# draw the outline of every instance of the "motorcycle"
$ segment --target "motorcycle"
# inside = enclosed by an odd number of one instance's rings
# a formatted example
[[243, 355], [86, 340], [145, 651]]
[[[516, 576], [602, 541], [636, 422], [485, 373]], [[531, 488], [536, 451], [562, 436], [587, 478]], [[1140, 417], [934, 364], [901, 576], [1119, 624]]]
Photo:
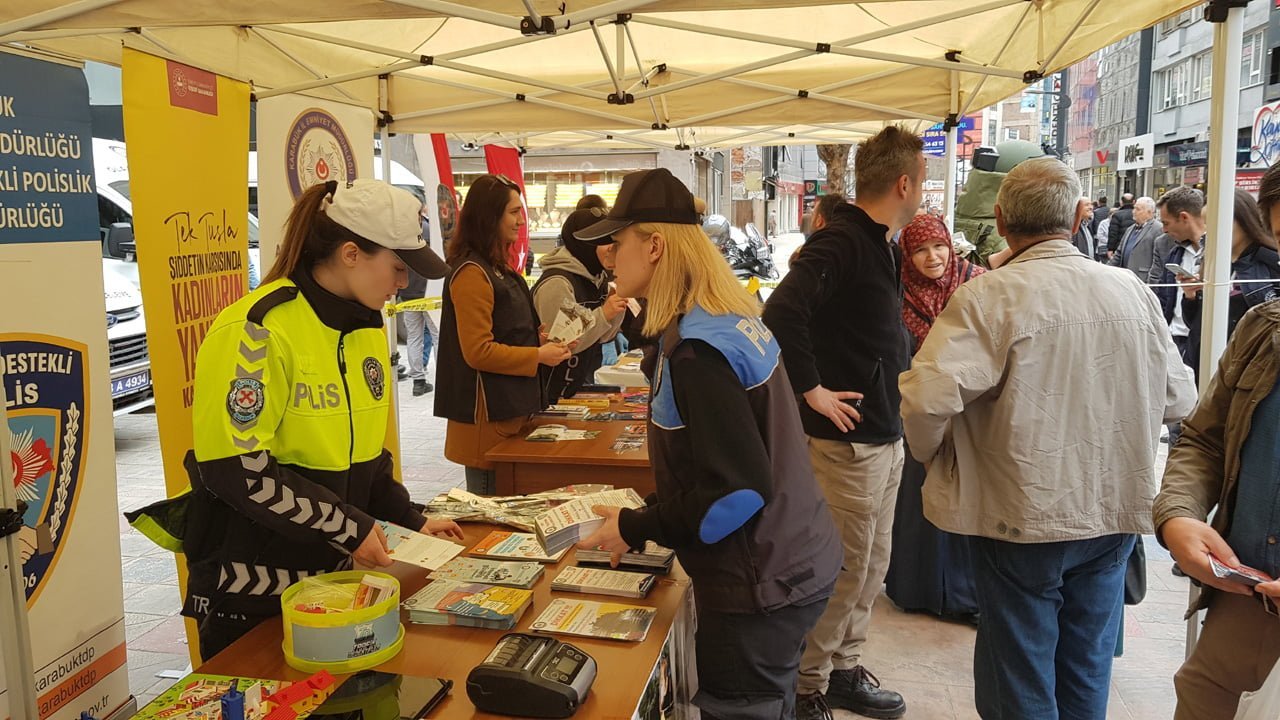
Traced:
[[731, 226], [728, 219], [721, 215], [708, 215], [701, 227], [726, 260], [737, 277], [744, 281], [754, 277], [770, 281], [777, 280], [780, 276], [772, 257], [773, 248], [753, 223], [747, 223], [745, 230]]

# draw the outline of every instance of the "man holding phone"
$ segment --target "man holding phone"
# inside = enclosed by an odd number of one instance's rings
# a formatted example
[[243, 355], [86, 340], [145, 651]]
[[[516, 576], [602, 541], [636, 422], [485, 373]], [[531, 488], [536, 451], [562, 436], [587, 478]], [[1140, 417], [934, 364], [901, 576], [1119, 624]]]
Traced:
[[[1175, 246], [1165, 262], [1166, 273], [1163, 284], [1180, 283], [1180, 288], [1165, 287], [1155, 288], [1175, 342], [1184, 361], [1188, 360], [1190, 328], [1183, 314], [1183, 297], [1195, 299], [1203, 287], [1199, 275], [1205, 240], [1206, 221], [1203, 216], [1204, 196], [1200, 191], [1187, 187], [1179, 187], [1165, 193], [1157, 202], [1165, 233], [1174, 240]], [[1192, 369], [1197, 364], [1188, 362]]]

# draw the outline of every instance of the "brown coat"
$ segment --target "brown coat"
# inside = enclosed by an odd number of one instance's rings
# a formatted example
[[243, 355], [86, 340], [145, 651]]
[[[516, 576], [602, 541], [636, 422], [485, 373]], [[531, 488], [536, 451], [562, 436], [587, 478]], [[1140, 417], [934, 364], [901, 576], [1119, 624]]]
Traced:
[[[482, 270], [475, 264], [461, 269], [453, 278], [450, 289], [455, 302], [458, 335], [463, 357], [475, 369], [493, 373], [531, 377], [538, 372], [538, 348], [508, 346], [494, 341], [492, 315], [494, 304], [493, 288]], [[520, 433], [529, 418], [520, 417], [494, 422], [488, 420], [484, 395], [484, 386], [477, 387], [477, 399], [474, 424], [450, 420], [447, 425], [445, 455], [450, 461], [474, 468], [491, 469], [492, 465], [483, 458], [486, 452], [502, 440]]]
[[[1248, 312], [1236, 327], [1215, 374], [1193, 413], [1183, 423], [1183, 434], [1170, 453], [1161, 489], [1153, 504], [1153, 521], [1158, 537], [1163, 523], [1175, 517], [1187, 517], [1202, 521], [1217, 507], [1211, 526], [1224, 538], [1228, 535], [1233, 514], [1242, 446], [1249, 433], [1255, 408], [1274, 388], [1280, 356], [1280, 301], [1273, 301], [1259, 306]], [[1192, 611], [1207, 607], [1211, 590], [1205, 587]]]

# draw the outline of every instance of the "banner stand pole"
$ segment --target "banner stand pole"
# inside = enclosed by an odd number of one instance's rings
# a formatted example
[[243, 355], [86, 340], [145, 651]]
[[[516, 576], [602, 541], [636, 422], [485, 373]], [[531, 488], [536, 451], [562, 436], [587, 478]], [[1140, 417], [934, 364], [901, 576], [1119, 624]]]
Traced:
[[[4, 659], [6, 685], [9, 697], [9, 715], [15, 717], [38, 718], [34, 678], [35, 674], [26, 601], [26, 590], [16, 532], [4, 536], [4, 553], [0, 558], [0, 568], [5, 586], [0, 592], [0, 651]], [[0, 432], [0, 517], [17, 512], [17, 499], [12, 465], [10, 461], [9, 430], [7, 412], [3, 413], [4, 422]], [[2, 373], [0, 373], [0, 409], [8, 408]]]

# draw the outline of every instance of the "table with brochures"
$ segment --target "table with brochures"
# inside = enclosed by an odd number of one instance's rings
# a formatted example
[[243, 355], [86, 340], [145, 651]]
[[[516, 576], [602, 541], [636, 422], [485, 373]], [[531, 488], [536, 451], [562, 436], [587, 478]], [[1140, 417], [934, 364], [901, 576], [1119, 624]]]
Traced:
[[[617, 601], [656, 608], [657, 614], [644, 641], [636, 643], [557, 635], [558, 639], [578, 647], [596, 659], [600, 670], [585, 704], [578, 711], [575, 718], [605, 719], [656, 718], [654, 693], [661, 687], [676, 698], [674, 717], [686, 713], [694, 676], [692, 651], [693, 599], [688, 578], [677, 562], [668, 575], [660, 575], [652, 591], [644, 599], [626, 599], [552, 591], [551, 585], [560, 568], [575, 565], [575, 550], [570, 550], [557, 564], [550, 564], [534, 586], [534, 601], [512, 632], [525, 632], [554, 598]], [[452, 694], [429, 716], [434, 719], [489, 718], [501, 717], [477, 711], [466, 696], [466, 678], [471, 669], [482, 662], [505, 632], [457, 626], [416, 625], [408, 622], [407, 612], [400, 613], [406, 632], [403, 650], [394, 658], [375, 669], [385, 672], [453, 680]], [[200, 673], [300, 681], [308, 676], [287, 666], [282, 650], [282, 626], [279, 618], [268, 620], [196, 670]], [[400, 579], [402, 598], [408, 598], [427, 583], [428, 570], [398, 562], [384, 571]], [[463, 523], [468, 550], [497, 527], [487, 524]], [[656, 674], [670, 667], [670, 680], [659, 682]]]
[[[536, 416], [521, 434], [501, 442], [486, 453], [486, 459], [494, 464], [496, 473], [496, 494], [502, 496], [530, 494], [574, 484], [600, 483], [633, 488], [643, 497], [654, 492], [654, 481], [647, 446], [619, 452], [612, 449], [613, 444], [629, 425], [645, 425], [646, 420], [617, 420], [602, 422]], [[551, 442], [535, 442], [524, 439], [535, 427], [557, 423], [576, 430], [598, 431], [600, 435], [592, 439]], [[621, 412], [628, 409], [617, 399], [609, 410]]]

